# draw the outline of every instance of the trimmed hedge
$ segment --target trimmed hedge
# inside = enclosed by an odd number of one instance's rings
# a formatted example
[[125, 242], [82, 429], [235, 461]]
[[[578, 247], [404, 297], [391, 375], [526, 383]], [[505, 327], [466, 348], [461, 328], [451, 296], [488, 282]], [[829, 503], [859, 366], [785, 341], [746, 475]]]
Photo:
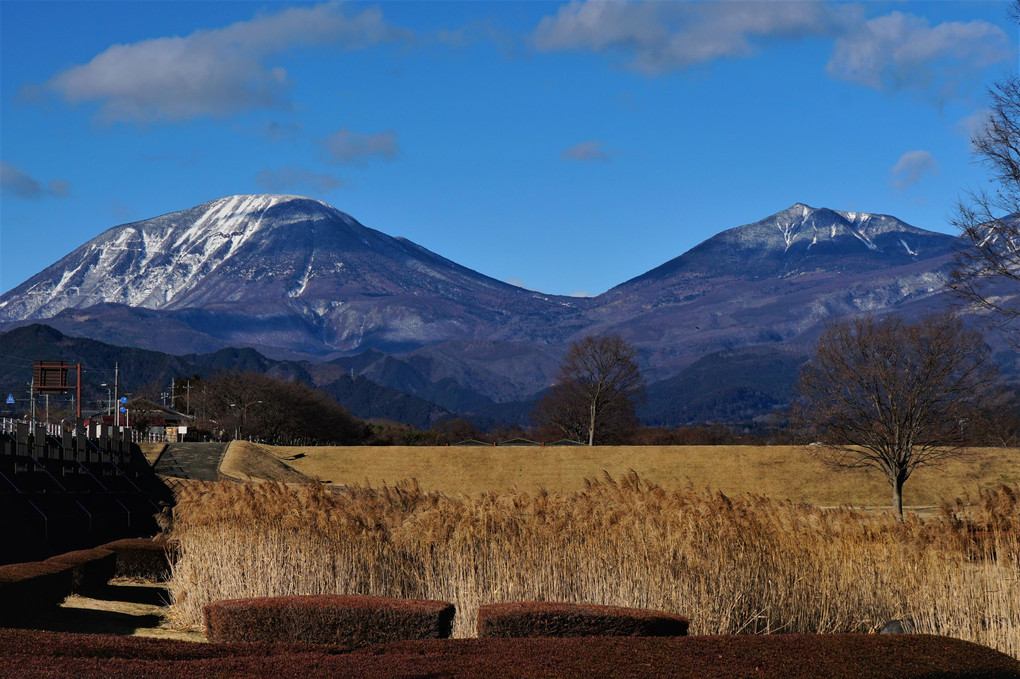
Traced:
[[116, 564], [115, 577], [134, 577], [158, 582], [169, 579], [171, 562], [175, 560], [176, 552], [171, 543], [159, 538], [127, 538], [104, 544], [101, 548], [116, 552]]
[[45, 562], [53, 562], [67, 564], [72, 566], [72, 593], [84, 594], [97, 592], [113, 578], [116, 572], [117, 556], [114, 551], [102, 548], [75, 551], [48, 558]]
[[754, 676], [763, 679], [928, 679], [951, 677], [958, 679], [1020, 679], [1020, 662], [981, 645], [949, 638], [919, 635], [872, 635], [860, 634], [650, 638], [646, 637], [457, 639], [396, 642], [344, 653], [327, 646], [268, 644], [209, 644], [140, 638], [0, 629], [0, 676], [94, 679], [135, 679], [139, 676], [196, 679], [230, 676], [310, 679], [341, 677], [371, 679], [401, 676], [439, 676], [467, 678], [511, 677], [605, 677], [701, 679], [734, 679]]
[[479, 609], [477, 630], [479, 638], [494, 637], [569, 637], [592, 636], [686, 636], [690, 621], [682, 616], [663, 612], [613, 606], [547, 602], [517, 602], [482, 605]]
[[73, 575], [73, 565], [56, 562], [28, 562], [0, 566], [0, 620], [7, 622], [15, 622], [26, 614], [32, 614], [41, 610], [58, 606], [72, 591]]
[[369, 596], [310, 595], [223, 600], [204, 606], [205, 632], [210, 642], [293, 642], [334, 645], [349, 648], [356, 648], [389, 641], [446, 638], [450, 636], [455, 609], [449, 602]]

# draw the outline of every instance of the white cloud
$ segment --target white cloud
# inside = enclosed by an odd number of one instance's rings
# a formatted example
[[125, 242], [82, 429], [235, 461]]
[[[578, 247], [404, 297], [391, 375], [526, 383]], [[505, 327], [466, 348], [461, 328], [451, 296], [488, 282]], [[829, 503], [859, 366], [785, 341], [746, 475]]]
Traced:
[[396, 136], [393, 131], [386, 131], [374, 134], [364, 134], [353, 131], [345, 127], [324, 139], [321, 144], [329, 159], [334, 162], [342, 164], [355, 163], [362, 163], [368, 158], [376, 156], [386, 160], [393, 160], [399, 155], [400, 151]]
[[288, 166], [276, 170], [268, 169], [259, 170], [254, 179], [260, 188], [271, 193], [282, 193], [297, 188], [309, 188], [318, 193], [325, 193], [340, 188], [345, 184], [344, 180], [328, 173], [316, 173], [309, 170]]
[[111, 215], [120, 222], [126, 222], [135, 220], [137, 218], [137, 214], [134, 208], [128, 204], [121, 203], [118, 199], [114, 198], [110, 203], [108, 208]]
[[926, 174], [936, 174], [938, 170], [936, 162], [931, 153], [925, 150], [915, 150], [904, 153], [890, 171], [893, 186], [899, 190], [904, 190], [918, 181]]
[[268, 57], [295, 47], [328, 43], [350, 49], [359, 49], [404, 36], [403, 32], [387, 26], [378, 10], [370, 9], [348, 18], [335, 3], [311, 6], [292, 7], [271, 15], [263, 15], [219, 29], [197, 31], [185, 37], [163, 37], [125, 45], [113, 45], [86, 64], [73, 67], [52, 78], [46, 85], [72, 103], [100, 102], [102, 117], [108, 120], [154, 121], [159, 119], [183, 120], [201, 116], [222, 116], [254, 108], [287, 106], [289, 82], [285, 69], [267, 63]]
[[70, 194], [70, 187], [67, 181], [57, 179], [45, 182], [35, 179], [19, 168], [5, 161], [0, 161], [0, 193], [6, 196], [25, 199], [34, 199], [48, 196], [53, 197], [64, 197]]
[[575, 1], [561, 7], [556, 15], [543, 18], [533, 33], [533, 43], [539, 51], [581, 50], [596, 52], [613, 52], [622, 54], [629, 68], [653, 75], [727, 57], [741, 57], [753, 54], [759, 42], [778, 39], [788, 40], [820, 35], [836, 35], [860, 16], [858, 8], [813, 1], [803, 2], [678, 2], [591, 0]]
[[611, 160], [610, 156], [603, 148], [603, 143], [599, 140], [592, 140], [581, 142], [562, 151], [560, 155], [561, 159], [585, 162], [607, 162]]
[[264, 127], [264, 133], [267, 138], [274, 142], [283, 141], [294, 141], [303, 129], [303, 124], [294, 122], [286, 123], [282, 123], [278, 121], [271, 121]]
[[956, 130], [967, 137], [969, 139], [973, 139], [981, 133], [985, 131], [991, 121], [991, 110], [987, 108], [982, 108], [957, 121], [955, 125]]
[[896, 11], [865, 21], [863, 5], [815, 1], [762, 1], [668, 2], [653, 0], [574, 0], [540, 21], [532, 35], [532, 43], [538, 51], [584, 51], [618, 55], [627, 67], [653, 76], [724, 58], [749, 57], [771, 42], [820, 37], [836, 39], [827, 68], [830, 75], [864, 86], [887, 91], [908, 90], [941, 101], [958, 95], [975, 81], [983, 68], [1015, 58], [1010, 39], [999, 27], [984, 21], [946, 22], [931, 26], [924, 18]]
[[958, 95], [963, 88], [971, 86], [983, 68], [1012, 58], [1010, 40], [1000, 28], [983, 21], [947, 22], [932, 26], [923, 18], [899, 12], [893, 12], [870, 20], [837, 40], [827, 70], [833, 76], [879, 90], [908, 90], [943, 99]]
[[525, 283], [522, 279], [515, 277], [509, 277], [505, 282], [516, 287], [520, 288], [534, 292], [544, 292], [536, 288], [532, 287]]

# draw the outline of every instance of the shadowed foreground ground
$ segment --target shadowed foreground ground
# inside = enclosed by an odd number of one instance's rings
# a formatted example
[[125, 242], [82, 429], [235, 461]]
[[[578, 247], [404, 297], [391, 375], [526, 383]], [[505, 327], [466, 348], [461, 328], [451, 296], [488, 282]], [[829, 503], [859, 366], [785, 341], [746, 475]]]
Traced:
[[[116, 578], [106, 585], [89, 592], [88, 596], [72, 594], [57, 608], [40, 610], [19, 618], [16, 623], [18, 627], [27, 630], [89, 634], [130, 635], [190, 641], [204, 641], [203, 633], [178, 630], [170, 626], [165, 617], [170, 596], [165, 585], [126, 578]], [[0, 648], [0, 657], [6, 653]]]
[[969, 642], [933, 636], [889, 635], [792, 635], [658, 638], [463, 639], [391, 643], [354, 651], [299, 645], [204, 644], [132, 637], [89, 635], [0, 629], [0, 676], [39, 677], [181, 677], [194, 678], [226, 676], [315, 678], [344, 676], [521, 677], [758, 677], [785, 679], [803, 677], [916, 679], [939, 677], [1005, 679], [1020, 678], [1020, 663], [1001, 653]]

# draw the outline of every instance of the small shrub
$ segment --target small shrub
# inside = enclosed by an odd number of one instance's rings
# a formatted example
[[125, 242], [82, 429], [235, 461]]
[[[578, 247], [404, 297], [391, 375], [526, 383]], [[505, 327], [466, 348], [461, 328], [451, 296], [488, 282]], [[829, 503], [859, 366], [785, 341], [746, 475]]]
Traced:
[[450, 636], [455, 609], [449, 602], [365, 596], [320, 595], [316, 596], [292, 596], [225, 600], [205, 605], [204, 612], [206, 637], [212, 642], [292, 642], [336, 645], [354, 648], [390, 641], [445, 638]]
[[686, 636], [690, 620], [679, 615], [641, 609], [610, 606], [544, 602], [522, 602], [483, 605], [479, 607], [478, 620], [478, 637], [567, 637], [590, 636]]
[[172, 544], [162, 539], [136, 538], [127, 538], [104, 544], [101, 548], [116, 552], [116, 564], [115, 577], [132, 577], [155, 581], [164, 581], [169, 579], [171, 564], [175, 557], [175, 550]]
[[112, 550], [101, 548], [75, 551], [48, 558], [46, 561], [72, 565], [72, 593], [85, 594], [95, 592], [109, 582], [115, 576], [117, 561], [117, 554]]
[[57, 606], [72, 592], [73, 565], [55, 562], [28, 562], [0, 566], [0, 618], [7, 622], [15, 620], [28, 613]]

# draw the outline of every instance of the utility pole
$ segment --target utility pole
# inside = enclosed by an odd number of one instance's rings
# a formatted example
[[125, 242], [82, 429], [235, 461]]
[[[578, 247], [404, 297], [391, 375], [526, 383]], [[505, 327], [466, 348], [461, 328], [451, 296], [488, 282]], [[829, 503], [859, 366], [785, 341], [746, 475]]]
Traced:
[[[76, 414], [76, 419], [81, 419], [82, 415], [81, 411], [82, 395], [82, 387], [83, 367], [81, 363], [76, 364], [76, 376], [77, 380], [76, 389], [76, 393], [72, 391], [72, 409]], [[74, 407], [76, 394], [77, 409]]]
[[190, 391], [191, 387], [190, 383], [190, 379], [188, 379], [186, 385], [186, 414], [190, 415]]
[[34, 374], [30, 383], [30, 392], [31, 414], [31, 419], [34, 423], [35, 419], [35, 403], [34, 380]]
[[[119, 405], [118, 390], [119, 368], [119, 363], [115, 361], [115, 371], [114, 394], [114, 403]], [[119, 421], [120, 417], [119, 412], [119, 406], [115, 412], [114, 410], [115, 422], [114, 426], [119, 426]]]
[[175, 385], [176, 379], [172, 377], [171, 379], [170, 402], [170, 408], [176, 411], [175, 390]]

